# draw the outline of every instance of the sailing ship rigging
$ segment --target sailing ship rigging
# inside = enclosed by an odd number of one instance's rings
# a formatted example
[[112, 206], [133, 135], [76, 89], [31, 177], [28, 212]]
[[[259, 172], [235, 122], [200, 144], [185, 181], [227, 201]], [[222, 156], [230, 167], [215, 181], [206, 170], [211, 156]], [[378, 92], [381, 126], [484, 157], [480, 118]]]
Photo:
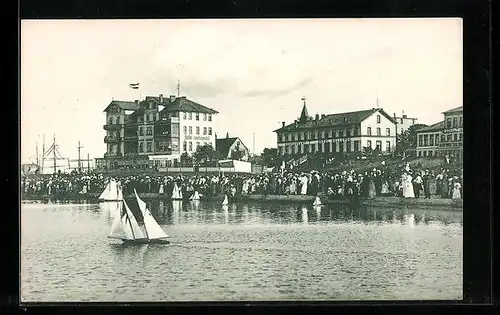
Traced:
[[152, 243], [167, 244], [171, 243], [167, 240], [169, 237], [156, 221], [147, 207], [145, 202], [141, 200], [136, 191], [134, 189], [135, 198], [143, 216], [144, 230], [144, 234], [141, 229], [134, 215], [125, 200], [122, 200], [124, 211], [120, 211], [121, 213], [114, 218], [108, 238], [121, 240], [126, 244], [150, 244]]

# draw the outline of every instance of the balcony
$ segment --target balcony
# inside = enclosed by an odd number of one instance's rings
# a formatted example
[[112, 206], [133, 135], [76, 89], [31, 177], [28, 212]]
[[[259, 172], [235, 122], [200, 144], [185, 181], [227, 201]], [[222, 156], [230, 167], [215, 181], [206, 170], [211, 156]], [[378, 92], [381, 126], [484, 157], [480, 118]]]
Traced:
[[127, 135], [122, 139], [125, 141], [137, 141], [138, 139], [138, 135], [136, 134], [134, 135]]
[[111, 136], [105, 136], [104, 138], [104, 142], [107, 143], [117, 143], [123, 140], [122, 139], [121, 137]]
[[122, 126], [121, 124], [107, 124], [102, 127], [106, 130], [121, 130]]

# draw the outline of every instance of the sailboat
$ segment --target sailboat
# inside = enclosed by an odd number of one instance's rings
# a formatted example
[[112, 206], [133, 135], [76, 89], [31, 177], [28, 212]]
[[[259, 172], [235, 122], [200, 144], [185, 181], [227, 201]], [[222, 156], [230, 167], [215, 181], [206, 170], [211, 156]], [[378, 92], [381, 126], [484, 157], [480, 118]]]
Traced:
[[177, 185], [177, 184], [174, 180], [174, 184], [171, 199], [174, 200], [183, 200], [182, 192]]
[[120, 201], [123, 199], [122, 192], [121, 188], [118, 185], [114, 179], [111, 179], [99, 197], [99, 201], [107, 202], [110, 201]]
[[125, 209], [125, 213], [115, 216], [112, 224], [110, 233], [107, 238], [109, 238], [122, 240], [126, 244], [150, 244], [154, 243], [165, 244], [171, 243], [166, 238], [170, 237], [163, 231], [146, 207], [145, 202], [140, 199], [136, 191], [134, 191], [136, 196], [137, 201], [144, 218], [144, 226], [145, 234], [143, 233], [132, 212], [124, 199], [122, 202]]

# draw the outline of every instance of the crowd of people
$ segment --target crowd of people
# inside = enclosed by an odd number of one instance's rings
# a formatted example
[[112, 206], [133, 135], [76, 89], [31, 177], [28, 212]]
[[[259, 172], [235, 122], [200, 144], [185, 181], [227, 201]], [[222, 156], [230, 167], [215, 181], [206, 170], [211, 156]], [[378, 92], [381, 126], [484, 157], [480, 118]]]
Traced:
[[[135, 188], [140, 193], [157, 193], [170, 195], [174, 188], [174, 183], [180, 188], [184, 196], [190, 196], [195, 191], [204, 196], [226, 195], [231, 196], [250, 194], [279, 195], [312, 195], [325, 194], [330, 198], [368, 197], [383, 196], [397, 196], [407, 198], [440, 198], [463, 199], [463, 170], [443, 168], [438, 170], [411, 169], [408, 164], [404, 168], [384, 167], [374, 168], [368, 171], [358, 172], [349, 169], [339, 173], [313, 171], [307, 172], [280, 171], [272, 173], [247, 175], [229, 174], [202, 174], [170, 176], [166, 175], [141, 175], [119, 176], [113, 178], [121, 185], [124, 194], [131, 194]], [[46, 177], [22, 177], [21, 184], [22, 196], [51, 196], [58, 199], [62, 199], [102, 192], [110, 179], [103, 174], [90, 173], [70, 175], [57, 174]]]

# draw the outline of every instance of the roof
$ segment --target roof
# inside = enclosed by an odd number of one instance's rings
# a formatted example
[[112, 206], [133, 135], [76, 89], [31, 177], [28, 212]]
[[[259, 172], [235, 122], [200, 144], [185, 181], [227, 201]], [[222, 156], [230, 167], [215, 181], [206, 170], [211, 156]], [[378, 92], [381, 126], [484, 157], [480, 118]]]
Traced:
[[280, 131], [298, 129], [303, 129], [316, 127], [339, 126], [344, 125], [348, 125], [360, 123], [369, 117], [376, 112], [379, 112], [392, 122], [396, 124], [396, 121], [382, 109], [378, 108], [372, 108], [372, 109], [350, 112], [326, 115], [326, 116], [318, 120], [309, 120], [306, 122], [298, 122], [296, 127], [295, 122], [273, 131], [275, 132]]
[[463, 111], [463, 106], [459, 106], [459, 107], [454, 108], [446, 111], [442, 113], [444, 114], [448, 114], [450, 113]]
[[106, 107], [107, 108], [103, 111], [106, 112], [110, 106], [114, 105], [124, 110], [137, 110], [139, 107], [138, 103], [129, 101], [122, 101], [114, 100]]
[[224, 138], [216, 139], [216, 146], [215, 150], [222, 154], [222, 155], [226, 157], [228, 156], [230, 147], [231, 147], [238, 139], [240, 143], [247, 151], [248, 149], [242, 141], [237, 137], [229, 137]]
[[198, 112], [203, 113], [214, 114], [218, 113], [218, 112], [212, 109], [202, 105], [190, 100], [185, 97], [179, 97], [165, 107], [162, 111], [167, 111], [171, 112], [171, 111], [194, 112]]
[[443, 129], [444, 127], [444, 121], [440, 121], [442, 122], [439, 122], [429, 126], [425, 126], [420, 128], [417, 130], [416, 131], [417, 133], [421, 132], [425, 132], [438, 131]]

